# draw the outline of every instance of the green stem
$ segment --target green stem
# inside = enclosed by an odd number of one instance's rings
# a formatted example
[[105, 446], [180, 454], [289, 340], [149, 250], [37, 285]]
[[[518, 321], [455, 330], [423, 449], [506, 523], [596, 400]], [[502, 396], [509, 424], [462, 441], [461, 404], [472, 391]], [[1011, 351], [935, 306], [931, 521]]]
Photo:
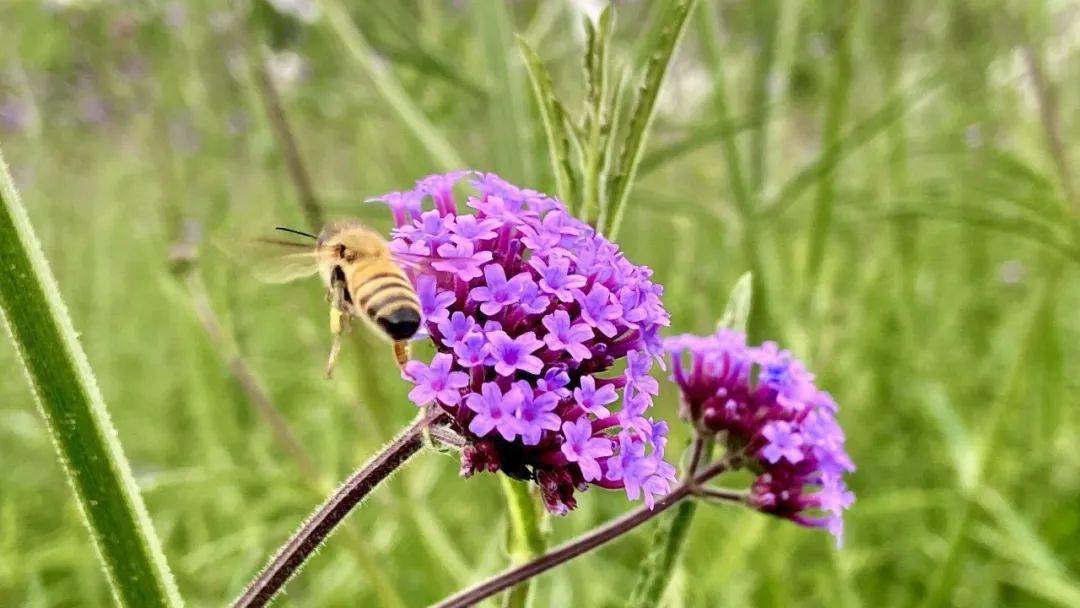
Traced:
[[[746, 330], [750, 341], [757, 342], [767, 337], [773, 337], [767, 300], [765, 271], [762, 260], [759, 221], [755, 212], [754, 202], [743, 175], [741, 158], [734, 137], [734, 132], [729, 132], [722, 138], [724, 158], [731, 191], [743, 228], [742, 241], [746, 263], [751, 273], [754, 298]], [[705, 50], [706, 60], [714, 76], [713, 102], [716, 119], [721, 125], [729, 123], [730, 115], [727, 103], [723, 59], [716, 25], [718, 18], [713, 3], [705, 3], [698, 21]]]
[[377, 93], [383, 98], [389, 108], [396, 113], [406, 128], [419, 140], [434, 162], [445, 171], [461, 169], [466, 165], [448, 141], [415, 104], [388, 66], [378, 63], [373, 49], [353, 22], [346, 7], [338, 0], [325, 0], [321, 4], [326, 13], [326, 20], [348, 50], [350, 55], [371, 80]]
[[413, 422], [396, 436], [378, 453], [360, 467], [313, 513], [278, 551], [238, 598], [231, 604], [235, 608], [257, 608], [268, 605], [337, 527], [376, 487], [386, 480], [422, 448], [424, 430], [441, 416], [441, 411], [422, 411]]
[[6, 327], [18, 351], [34, 393], [105, 570], [117, 603], [124, 606], [178, 606], [183, 605], [141, 496], [89, 364], [60, 295], [59, 289], [0, 153], [0, 258], [5, 262], [0, 277], [0, 302]]
[[[530, 493], [528, 484], [517, 481], [503, 475], [499, 477], [507, 506], [508, 523], [507, 538], [507, 549], [512, 565], [526, 564], [543, 553], [546, 548], [546, 544], [539, 526], [542, 514], [537, 507], [537, 502]], [[504, 608], [524, 608], [528, 605], [532, 588], [530, 580], [519, 584], [508, 591], [502, 604]]]
[[[834, 79], [827, 101], [823, 123], [823, 148], [826, 152], [825, 165], [836, 166], [842, 155], [839, 145], [843, 118], [846, 114], [853, 73], [853, 60], [851, 50], [851, 32], [854, 13], [859, 0], [845, 0], [840, 3], [839, 13], [835, 20], [835, 30], [831, 38], [834, 46]], [[835, 198], [835, 171], [820, 175], [812, 220], [809, 224], [806, 275], [807, 295], [813, 290], [824, 260], [825, 248], [829, 235]]]
[[512, 25], [508, 7], [503, 2], [480, 2], [475, 5], [479, 37], [483, 45], [485, 61], [493, 94], [488, 97], [488, 108], [495, 156], [494, 167], [507, 179], [531, 183], [533, 179], [530, 140], [524, 126], [528, 124], [527, 91], [520, 69], [510, 63], [511, 55], [505, 51], [513, 45]]
[[770, 92], [770, 83], [776, 73], [774, 67], [777, 45], [777, 32], [781, 20], [780, 13], [784, 8], [784, 3], [773, 0], [760, 0], [752, 4], [754, 8], [752, 12], [756, 37], [759, 47], [750, 94], [749, 107], [754, 114], [755, 127], [751, 133], [751, 143], [749, 186], [755, 195], [759, 195], [765, 182], [768, 135], [768, 124], [771, 105]]

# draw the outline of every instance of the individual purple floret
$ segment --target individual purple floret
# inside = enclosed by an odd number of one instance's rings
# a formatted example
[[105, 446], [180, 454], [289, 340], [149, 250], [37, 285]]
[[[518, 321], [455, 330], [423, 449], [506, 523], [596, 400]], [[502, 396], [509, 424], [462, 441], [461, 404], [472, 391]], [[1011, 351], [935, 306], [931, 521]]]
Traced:
[[416, 284], [416, 289], [424, 319], [433, 323], [441, 323], [449, 319], [448, 307], [454, 300], [453, 294], [438, 291], [435, 280], [430, 277], [420, 277]]
[[605, 406], [615, 402], [618, 398], [614, 385], [608, 384], [597, 390], [594, 377], [589, 376], [583, 378], [579, 388], [574, 389], [573, 393], [575, 400], [586, 412], [594, 414], [599, 418], [605, 418], [611, 415]]
[[504, 393], [495, 382], [490, 382], [483, 385], [480, 394], [473, 393], [469, 394], [466, 400], [466, 406], [476, 414], [469, 425], [469, 430], [479, 436], [483, 436], [495, 430], [507, 441], [512, 441], [520, 432], [521, 424], [516, 414], [522, 400], [521, 394], [515, 386]]
[[447, 354], [439, 353], [433, 360], [429, 367], [418, 361], [409, 361], [406, 366], [405, 372], [416, 384], [409, 396], [414, 403], [425, 404], [435, 401], [448, 405], [457, 405], [461, 400], [461, 394], [460, 390], [469, 384], [469, 379], [466, 373], [458, 371], [451, 371], [453, 357]]
[[[658, 332], [670, 322], [660, 300], [662, 288], [651, 281], [651, 270], [628, 262], [618, 247], [569, 214], [561, 202], [535, 191], [517, 188], [493, 174], [459, 172], [425, 177], [413, 191], [391, 193], [378, 199], [391, 206], [396, 225], [391, 248], [407, 268], [420, 296], [425, 328], [438, 352], [430, 365], [410, 361], [404, 377], [416, 386], [409, 396], [418, 406], [434, 402], [451, 416], [453, 428], [466, 440], [462, 455], [462, 475], [496, 471], [537, 482], [549, 511], [562, 515], [576, 506], [575, 493], [591, 486], [624, 490], [631, 499], [644, 499], [650, 506], [675, 483], [675, 468], [663, 460], [667, 426], [647, 417], [657, 383], [649, 374], [653, 361], [663, 356]], [[458, 181], [470, 174], [475, 194], [466, 200], [469, 213], [460, 214], [454, 191]], [[446, 390], [459, 392], [456, 403]]]
[[598, 479], [602, 476], [601, 466], [596, 459], [611, 456], [613, 452], [611, 440], [605, 438], [593, 437], [593, 428], [588, 418], [583, 417], [574, 422], [564, 422], [562, 426], [563, 435], [565, 439], [561, 446], [562, 453], [568, 461], [577, 463], [586, 482]]
[[527, 332], [515, 338], [510, 337], [505, 331], [492, 331], [487, 335], [496, 373], [501, 376], [511, 377], [519, 370], [530, 374], [537, 375], [541, 373], [543, 364], [540, 358], [531, 354], [542, 347], [543, 343], [536, 339], [534, 332]]
[[480, 303], [480, 311], [485, 315], [492, 316], [501, 311], [504, 306], [508, 306], [517, 302], [520, 297], [525, 282], [530, 281], [529, 274], [521, 273], [508, 281], [503, 267], [497, 264], [489, 264], [484, 269], [485, 284], [474, 288], [470, 292], [470, 296], [473, 301]]
[[555, 431], [559, 430], [561, 418], [552, 411], [558, 406], [560, 398], [556, 392], [548, 392], [541, 388], [538, 393], [527, 381], [519, 381], [516, 386], [522, 397], [522, 403], [518, 411], [523, 442], [527, 445], [537, 445], [540, 441], [544, 430]]
[[844, 448], [845, 436], [835, 417], [838, 408], [830, 395], [814, 386], [814, 378], [792, 354], [769, 341], [757, 347], [747, 346], [744, 333], [724, 329], [711, 336], [684, 335], [664, 341], [672, 357], [673, 377], [683, 391], [682, 417], [695, 425], [699, 432], [722, 438], [730, 452], [744, 455], [743, 465], [758, 475], [751, 486], [748, 502], [758, 510], [795, 521], [801, 525], [826, 528], [841, 544], [843, 536], [843, 511], [851, 506], [855, 497], [844, 485], [843, 476], [856, 470]]
[[593, 331], [584, 323], [574, 324], [565, 310], [558, 310], [540, 320], [544, 326], [550, 333], [543, 339], [548, 349], [555, 352], [564, 351], [570, 354], [572, 358], [579, 362], [592, 356], [591, 350], [583, 343], [593, 338]]

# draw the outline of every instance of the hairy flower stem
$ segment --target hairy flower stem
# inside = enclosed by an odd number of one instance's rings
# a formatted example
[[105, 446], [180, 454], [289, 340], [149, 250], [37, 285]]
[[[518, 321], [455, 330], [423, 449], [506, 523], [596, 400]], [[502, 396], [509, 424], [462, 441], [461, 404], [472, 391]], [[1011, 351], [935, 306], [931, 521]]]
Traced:
[[657, 501], [652, 509], [641, 507], [583, 535], [530, 562], [507, 570], [481, 583], [460, 592], [431, 607], [433, 608], [463, 608], [474, 605], [508, 588], [530, 579], [568, 561], [603, 545], [633, 530], [688, 498], [692, 498], [700, 486], [731, 467], [733, 461], [727, 457], [708, 466], [692, 478], [683, 482], [670, 493]]
[[364, 464], [313, 514], [276, 554], [269, 563], [233, 604], [234, 608], [258, 607], [267, 605], [345, 517], [375, 488], [422, 448], [424, 441], [424, 430], [442, 415], [441, 410], [423, 412], [379, 453]]

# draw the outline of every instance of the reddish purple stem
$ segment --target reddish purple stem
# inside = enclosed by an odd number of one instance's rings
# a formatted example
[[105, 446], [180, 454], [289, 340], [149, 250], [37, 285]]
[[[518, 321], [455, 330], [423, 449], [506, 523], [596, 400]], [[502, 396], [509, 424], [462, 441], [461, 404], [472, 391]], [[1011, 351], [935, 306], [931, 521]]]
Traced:
[[697, 487], [730, 468], [731, 461], [725, 458], [712, 464], [656, 502], [653, 509], [642, 507], [589, 532], [530, 562], [507, 570], [481, 583], [445, 599], [430, 608], [465, 608], [476, 604], [506, 589], [525, 581], [602, 545], [634, 529], [662, 513], [682, 500], [693, 496]]
[[255, 608], [267, 605], [338, 525], [370, 492], [421, 449], [424, 429], [442, 415], [441, 410], [419, 416], [378, 454], [368, 461], [349, 478], [303, 525], [275, 555], [266, 567], [249, 585], [241, 596], [232, 604], [233, 608]]

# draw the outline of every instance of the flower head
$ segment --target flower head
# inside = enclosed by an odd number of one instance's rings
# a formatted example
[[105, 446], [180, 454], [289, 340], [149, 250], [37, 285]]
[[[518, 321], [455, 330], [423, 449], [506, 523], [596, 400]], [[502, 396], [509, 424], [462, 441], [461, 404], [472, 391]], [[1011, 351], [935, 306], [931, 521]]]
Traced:
[[425, 327], [438, 353], [430, 365], [411, 361], [404, 378], [416, 385], [414, 403], [435, 403], [446, 411], [467, 444], [462, 451], [462, 475], [498, 471], [536, 481], [549, 511], [562, 514], [576, 506], [575, 493], [590, 485], [624, 490], [631, 499], [643, 498], [648, 504], [668, 491], [675, 480], [674, 468], [663, 460], [667, 429], [645, 417], [657, 390], [649, 373], [654, 359], [663, 354], [656, 336], [669, 320], [649, 270], [627, 261], [618, 247], [569, 214], [561, 202], [535, 191], [517, 187], [492, 174], [472, 174], [475, 194], [467, 199], [467, 213], [460, 213], [453, 190], [465, 172], [422, 178], [414, 190], [379, 197], [393, 209], [396, 227], [390, 249], [408, 261], [407, 270], [420, 295]]
[[825, 528], [842, 542], [843, 512], [853, 504], [854, 496], [844, 485], [843, 476], [856, 468], [844, 449], [845, 436], [836, 419], [837, 405], [829, 394], [815, 387], [812, 374], [789, 352], [770, 342], [755, 347], [747, 345], [744, 333], [722, 330], [705, 337], [686, 335], [665, 340], [665, 346], [672, 356], [673, 378], [680, 386], [683, 398], [682, 415], [701, 432], [712, 434], [723, 432], [728, 449], [745, 455], [745, 465], [758, 475], [750, 489], [749, 503], [759, 510], [809, 526]]

